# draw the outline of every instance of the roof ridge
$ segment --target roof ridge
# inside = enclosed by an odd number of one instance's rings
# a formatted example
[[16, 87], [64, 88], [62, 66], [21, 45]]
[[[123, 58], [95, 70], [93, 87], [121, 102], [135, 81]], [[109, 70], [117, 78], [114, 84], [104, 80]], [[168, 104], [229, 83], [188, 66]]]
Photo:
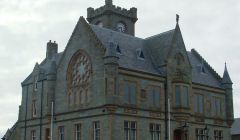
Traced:
[[175, 29], [173, 29], [166, 31], [152, 36], [145, 38], [146, 39], [154, 38], [155, 37], [163, 35], [169, 33], [173, 31], [175, 31]]
[[220, 75], [211, 67], [208, 63], [195, 49], [191, 49], [191, 51], [193, 54], [194, 55], [199, 59], [204, 61], [202, 62], [207, 65], [206, 66], [210, 69], [210, 71], [217, 79], [221, 84], [222, 79]]

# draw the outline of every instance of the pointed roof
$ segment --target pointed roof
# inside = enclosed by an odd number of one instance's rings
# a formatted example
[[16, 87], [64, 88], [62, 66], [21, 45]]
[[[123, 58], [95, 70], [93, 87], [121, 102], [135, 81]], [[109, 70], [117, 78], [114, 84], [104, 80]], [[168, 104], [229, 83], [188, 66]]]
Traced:
[[[192, 82], [198, 84], [205, 85], [218, 88], [222, 88], [221, 79], [221, 77], [219, 75], [208, 63], [196, 50], [192, 49], [192, 50], [188, 52], [188, 57], [190, 61], [192, 68]], [[204, 74], [201, 70], [202, 65], [204, 66], [204, 72], [205, 70]]]
[[223, 85], [224, 84], [232, 84], [232, 81], [229, 75], [226, 64], [225, 62], [225, 68], [222, 80]]
[[[114, 44], [118, 44], [120, 49], [121, 49], [121, 54], [117, 53], [116, 56], [119, 57], [119, 61], [118, 62], [120, 67], [127, 69], [155, 74], [160, 75], [153, 66], [152, 63], [149, 53], [148, 55], [144, 47], [144, 39], [139, 38], [134, 36], [123, 33], [118, 32], [105, 28], [99, 27], [95, 25], [90, 25], [90, 26], [100, 41], [101, 41], [105, 48], [108, 48], [110, 39], [111, 40], [114, 40]], [[139, 49], [140, 48], [145, 52], [145, 59], [143, 60], [138, 59], [137, 56], [137, 51], [135, 50]]]

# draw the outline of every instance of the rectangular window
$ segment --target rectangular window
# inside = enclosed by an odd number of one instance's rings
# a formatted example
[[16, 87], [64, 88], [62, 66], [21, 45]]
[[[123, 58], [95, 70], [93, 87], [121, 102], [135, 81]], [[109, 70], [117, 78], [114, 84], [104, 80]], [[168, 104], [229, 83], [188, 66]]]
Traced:
[[124, 98], [128, 103], [132, 104], [136, 104], [136, 91], [137, 93], [136, 88], [136, 84], [131, 82], [125, 82], [124, 89]]
[[32, 131], [31, 132], [31, 140], [36, 140], [36, 131], [34, 130]]
[[124, 121], [124, 131], [125, 135], [124, 133], [125, 139], [126, 140], [136, 140], [136, 126], [137, 128], [136, 123], [135, 121]]
[[159, 107], [160, 107], [160, 87], [153, 86], [153, 88], [152, 86], [149, 94], [149, 97], [150, 95], [149, 100], [152, 104], [152, 106]]
[[32, 117], [36, 117], [37, 115], [36, 104], [36, 100], [33, 100], [32, 103]]
[[181, 104], [180, 105], [181, 101], [180, 88], [180, 86], [176, 86], [175, 89], [175, 96], [176, 102], [176, 106], [180, 106]]
[[94, 136], [94, 140], [100, 140], [100, 123], [101, 122], [97, 121], [93, 123], [94, 127], [94, 134], [93, 132]]
[[79, 124], [75, 124], [75, 140], [81, 140], [81, 125]]
[[60, 140], [64, 140], [64, 126], [59, 126], [58, 131], [58, 139]]
[[196, 140], [208, 140], [207, 132], [203, 129], [196, 129]]
[[189, 103], [189, 97], [188, 99], [189, 95], [188, 88], [187, 86], [183, 86], [182, 98], [181, 102], [182, 100], [182, 106], [184, 107], [188, 107]]
[[150, 128], [151, 140], [160, 140], [160, 128], [161, 128], [160, 124], [155, 124], [151, 123], [150, 126], [149, 130]]
[[223, 132], [218, 130], [215, 130], [214, 133], [214, 140], [223, 140]]
[[189, 90], [187, 86], [182, 86], [176, 85], [175, 88], [175, 105], [178, 107], [189, 107]]
[[131, 99], [130, 97], [130, 103], [132, 104], [136, 104], [136, 84], [135, 83], [131, 83], [130, 86], [130, 93], [131, 97], [130, 95]]
[[195, 94], [194, 97], [194, 112], [197, 113], [202, 114], [203, 113], [204, 99], [203, 95], [199, 94]]
[[215, 116], [221, 116], [222, 115], [221, 111], [222, 112], [221, 106], [222, 102], [221, 104], [221, 99], [216, 97], [214, 97], [213, 100], [213, 105], [212, 103], [213, 111]]

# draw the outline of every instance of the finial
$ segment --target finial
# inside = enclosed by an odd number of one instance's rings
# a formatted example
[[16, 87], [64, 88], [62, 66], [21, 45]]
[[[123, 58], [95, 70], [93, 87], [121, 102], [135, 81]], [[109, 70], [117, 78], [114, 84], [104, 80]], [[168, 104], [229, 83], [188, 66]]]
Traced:
[[180, 15], [176, 14], [176, 21], [178, 24], [179, 20], [179, 16]]

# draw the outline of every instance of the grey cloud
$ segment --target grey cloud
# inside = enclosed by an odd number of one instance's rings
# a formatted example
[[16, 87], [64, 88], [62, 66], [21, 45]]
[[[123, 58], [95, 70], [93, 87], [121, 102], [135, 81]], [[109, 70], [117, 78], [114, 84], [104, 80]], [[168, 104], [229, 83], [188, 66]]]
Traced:
[[[51, 39], [57, 41], [59, 45], [59, 50], [63, 51], [78, 19], [81, 16], [86, 17], [86, 11], [87, 7], [92, 7], [96, 8], [104, 4], [104, 0], [85, 1], [79, 0], [0, 0], [0, 19], [5, 19], [0, 21], [0, 82], [0, 90], [1, 96], [7, 101], [0, 100], [0, 105], [2, 104], [9, 108], [0, 108], [1, 113], [11, 108], [8, 112], [1, 116], [0, 121], [0, 137], [17, 119], [18, 108], [21, 98], [21, 90], [20, 83], [30, 74], [36, 61], [40, 62], [45, 56], [46, 45], [47, 41]], [[180, 26], [187, 49], [195, 48], [213, 67], [221, 76], [224, 69], [224, 62], [227, 61], [230, 75], [234, 83], [234, 102], [236, 117], [240, 117], [240, 112], [235, 108], [240, 108], [239, 102], [240, 98], [238, 94], [240, 91], [240, 79], [238, 75], [240, 69], [239, 60], [240, 53], [239, 48], [239, 41], [240, 32], [239, 28], [240, 20], [239, 16], [240, 10], [240, 1], [234, 0], [203, 0], [199, 1], [185, 0], [181, 1], [171, 0], [166, 1], [152, 0], [147, 1], [143, 0], [120, 0], [122, 1], [113, 0], [115, 5], [129, 8], [133, 6], [138, 8], [138, 21], [136, 25], [136, 35], [143, 38], [169, 30], [175, 27], [175, 13], [180, 14]], [[12, 101], [10, 100], [12, 96], [17, 98]]]

